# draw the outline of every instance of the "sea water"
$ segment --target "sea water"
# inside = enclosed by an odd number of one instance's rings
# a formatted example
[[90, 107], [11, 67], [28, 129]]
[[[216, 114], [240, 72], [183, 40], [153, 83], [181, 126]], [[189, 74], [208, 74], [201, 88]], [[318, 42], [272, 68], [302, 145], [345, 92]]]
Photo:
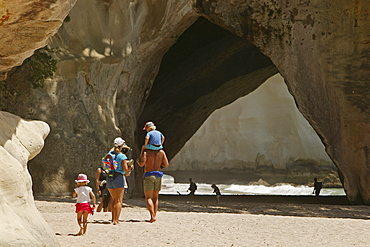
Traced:
[[[253, 185], [220, 184], [217, 184], [220, 190], [222, 195], [278, 195], [305, 196], [313, 194], [313, 187], [304, 186], [304, 185], [299, 186], [295, 186], [288, 184], [282, 184], [275, 186]], [[174, 194], [185, 195], [189, 193], [187, 190], [189, 187], [189, 183], [175, 183], [173, 177], [168, 175], [164, 175], [162, 181], [162, 188], [159, 194]], [[344, 188], [323, 188], [320, 193], [320, 195], [325, 196], [345, 196]], [[197, 190], [195, 194], [200, 195], [214, 195], [213, 190], [211, 187], [211, 184], [203, 183], [197, 183]]]

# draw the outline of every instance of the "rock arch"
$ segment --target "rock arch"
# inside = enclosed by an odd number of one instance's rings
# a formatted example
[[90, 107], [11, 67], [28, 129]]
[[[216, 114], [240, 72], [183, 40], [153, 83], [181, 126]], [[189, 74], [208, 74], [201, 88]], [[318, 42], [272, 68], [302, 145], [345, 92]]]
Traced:
[[369, 71], [368, 53], [370, 49], [368, 39], [369, 31], [366, 27], [369, 20], [369, 1], [362, 1], [350, 3], [342, 0], [334, 4], [329, 1], [302, 1], [296, 2], [276, 1], [237, 1], [232, 3], [226, 2], [197, 0], [195, 4], [197, 11], [219, 25], [224, 27], [236, 34], [247, 38], [265, 54], [269, 56], [285, 79], [290, 90], [295, 99], [300, 110], [321, 138], [326, 147], [327, 152], [336, 165], [347, 195], [351, 202], [370, 204], [369, 175], [370, 116]]
[[[141, 126], [148, 120], [154, 121], [162, 130], [170, 136], [167, 153], [170, 159], [174, 156], [214, 110], [230, 103], [254, 90], [270, 77], [278, 72], [276, 68], [268, 57], [262, 54], [255, 46], [243, 39], [201, 17], [195, 23], [184, 32], [178, 40], [165, 55], [161, 63], [161, 67], [156, 78], [138, 122]], [[141, 131], [138, 139], [143, 140], [145, 132]]]
[[[196, 11], [210, 20], [244, 39], [246, 44], [251, 44], [255, 45], [272, 60], [286, 80], [288, 86], [300, 110], [311, 124], [325, 145], [329, 155], [338, 168], [338, 172], [350, 202], [370, 204], [370, 195], [368, 177], [370, 135], [369, 98], [369, 69], [366, 55], [369, 51], [368, 32], [365, 25], [369, 21], [366, 13], [369, 6], [367, 1], [350, 4], [344, 2], [337, 4], [346, 8], [332, 8], [331, 3], [319, 1], [292, 3], [286, 3], [279, 1], [258, 2], [254, 1], [247, 2], [243, 1], [226, 2], [198, 0], [195, 4]], [[161, 101], [156, 94], [157, 86], [153, 85], [153, 96], [148, 97], [147, 105], [138, 123], [144, 122], [144, 119], [156, 119], [168, 133], [186, 134], [175, 130], [185, 125], [188, 133], [193, 133], [192, 126], [201, 124], [194, 119], [201, 119], [198, 115], [201, 110], [195, 111], [197, 102], [203, 106], [206, 111], [212, 100], [188, 102], [188, 105], [175, 115], [163, 110]], [[167, 88], [158, 86], [158, 92], [167, 92], [171, 95], [177, 95], [175, 101], [181, 99], [181, 91], [172, 92]], [[174, 141], [168, 144], [170, 157], [178, 150], [178, 137]], [[193, 119], [185, 116], [187, 109], [197, 117]], [[167, 78], [161, 78], [159, 73], [157, 81], [171, 80]], [[344, 16], [345, 22], [337, 19], [337, 15]], [[197, 93], [205, 90], [195, 86]], [[159, 112], [152, 116], [150, 112]], [[170, 122], [174, 123], [172, 127], [168, 126]], [[172, 78], [172, 84], [177, 82]]]
[[[65, 1], [56, 8], [57, 24], [45, 28], [44, 37], [33, 41], [39, 45], [14, 52], [18, 60], [11, 64], [16, 66], [55, 31], [71, 7], [75, 3], [70, 15], [71, 21], [64, 24], [50, 40], [50, 45], [60, 48], [57, 76], [48, 82], [45, 88], [36, 90], [30, 88], [21, 76], [22, 70], [13, 71], [7, 80], [2, 82], [2, 87], [9, 90], [11, 97], [2, 95], [1, 100], [5, 110], [28, 119], [40, 119], [48, 123], [51, 129], [43, 152], [30, 162], [31, 174], [36, 181], [43, 181], [46, 173], [51, 172], [55, 178], [53, 183], [41, 183], [34, 192], [48, 194], [58, 188], [58, 193], [69, 193], [76, 174], [82, 170], [92, 176], [103, 151], [117, 135], [123, 135], [126, 140], [139, 146], [142, 125], [150, 116], [151, 109], [166, 108], [159, 123], [169, 135], [174, 136], [173, 146], [168, 152], [172, 157], [183, 144], [177, 142], [177, 126], [186, 126], [187, 130], [182, 135], [185, 141], [213, 110], [234, 100], [237, 92], [244, 95], [264, 81], [266, 77], [279, 71], [283, 76], [300, 110], [311, 124], [325, 145], [328, 153], [338, 168], [346, 192], [351, 202], [370, 204], [369, 159], [370, 134], [369, 113], [369, 65], [368, 60], [369, 46], [367, 30], [369, 1], [365, 0], [348, 3], [344, 0], [335, 3], [337, 9], [331, 1], [320, 0], [289, 2], [281, 0], [259, 1], [218, 1], [214, 0], [172, 1], [162, 5], [154, 5], [152, 1], [115, 2]], [[197, 85], [197, 80], [186, 74], [186, 85], [179, 84], [164, 95], [159, 95], [161, 88], [152, 87], [162, 57], [183, 32], [197, 19], [199, 14], [234, 34], [217, 37], [217, 42], [229, 45], [221, 51], [225, 56], [219, 57], [214, 53], [220, 45], [213, 48], [206, 47], [210, 53], [203, 52], [204, 58], [208, 59], [207, 69], [201, 76], [214, 75], [212, 81], [202, 80], [204, 87]], [[226, 61], [239, 56], [240, 64], [254, 63], [260, 65], [246, 72], [235, 64], [228, 69]], [[247, 88], [238, 88], [238, 78], [244, 75], [253, 79], [257, 83]], [[85, 157], [75, 157], [75, 150], [88, 150], [91, 155], [87, 166]], [[172, 94], [179, 98], [178, 111], [162, 99], [167, 98], [175, 103]], [[196, 57], [193, 63], [186, 61], [190, 72], [198, 71]], [[16, 22], [10, 22], [4, 19], [0, 29], [15, 27]], [[172, 81], [158, 75], [164, 86]], [[198, 86], [193, 93], [182, 86]], [[32, 170], [47, 165], [52, 169], [40, 169], [41, 173]], [[16, 46], [24, 41], [15, 39], [11, 42]], [[1, 56], [0, 62], [9, 63], [5, 56]], [[50, 23], [38, 15], [40, 23]], [[177, 121], [170, 127], [168, 119]], [[161, 97], [156, 100], [148, 92]], [[229, 73], [216, 74], [220, 71], [234, 71]], [[16, 5], [18, 1], [12, 1], [11, 5]], [[255, 59], [249, 60], [252, 53]], [[113, 96], [107, 99], [107, 93]]]

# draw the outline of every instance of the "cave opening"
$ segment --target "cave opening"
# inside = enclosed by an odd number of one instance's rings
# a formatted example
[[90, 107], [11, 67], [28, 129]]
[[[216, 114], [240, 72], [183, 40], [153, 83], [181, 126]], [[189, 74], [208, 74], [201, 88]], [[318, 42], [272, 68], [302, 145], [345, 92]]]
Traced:
[[[279, 72], [268, 57], [263, 54], [254, 46], [243, 38], [238, 37], [226, 30], [212, 23], [203, 17], [199, 17], [195, 23], [186, 30], [164, 56], [143, 110], [138, 120], [139, 129], [148, 121], [152, 121], [169, 137], [166, 141], [166, 151], [170, 160], [196, 131], [213, 111], [236, 100], [240, 97], [252, 92], [271, 76]], [[137, 140], [142, 140], [145, 133], [139, 131]]]
[[[146, 121], [153, 121], [161, 132], [165, 133], [166, 139], [164, 147], [169, 159], [173, 159], [201, 127], [214, 111], [223, 107], [256, 90], [278, 71], [269, 58], [263, 54], [254, 46], [244, 38], [237, 37], [228, 31], [212, 23], [203, 17], [199, 17], [197, 21], [182, 34], [177, 41], [163, 57], [159, 71], [156, 77], [142, 113], [138, 121], [139, 129]], [[220, 167], [206, 171], [198, 168], [182, 169], [178, 171], [167, 171], [166, 173], [175, 177], [176, 182], [186, 183], [189, 177], [195, 177], [198, 182], [212, 183], [212, 181], [222, 181], [222, 183], [244, 183], [248, 181], [259, 181], [261, 169], [269, 173], [270, 180], [277, 183], [276, 177], [287, 178], [287, 174], [283, 170], [270, 165], [265, 165], [269, 161], [263, 161], [263, 155], [256, 154], [261, 160], [256, 159], [255, 163], [264, 163], [251, 169], [242, 164], [240, 169], [227, 169], [227, 163], [219, 162]], [[322, 165], [314, 162], [299, 160], [295, 162], [296, 167], [291, 169], [303, 173]], [[137, 140], [143, 140], [145, 133], [139, 131]], [[194, 156], [194, 161], [188, 161], [192, 165], [198, 162]], [[197, 144], [191, 143], [193, 149], [197, 149]], [[287, 182], [298, 182], [290, 178]], [[294, 161], [287, 165], [292, 167]], [[242, 160], [237, 162], [246, 163]], [[233, 178], [228, 180], [224, 177]]]

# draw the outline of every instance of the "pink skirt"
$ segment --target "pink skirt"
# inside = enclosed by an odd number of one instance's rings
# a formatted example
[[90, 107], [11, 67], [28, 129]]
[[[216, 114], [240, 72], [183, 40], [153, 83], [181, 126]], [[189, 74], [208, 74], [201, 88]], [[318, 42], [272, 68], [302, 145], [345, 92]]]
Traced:
[[76, 211], [74, 212], [78, 213], [80, 211], [87, 211], [90, 213], [88, 214], [93, 214], [92, 209], [89, 203], [77, 203], [76, 205], [75, 203], [76, 209]]

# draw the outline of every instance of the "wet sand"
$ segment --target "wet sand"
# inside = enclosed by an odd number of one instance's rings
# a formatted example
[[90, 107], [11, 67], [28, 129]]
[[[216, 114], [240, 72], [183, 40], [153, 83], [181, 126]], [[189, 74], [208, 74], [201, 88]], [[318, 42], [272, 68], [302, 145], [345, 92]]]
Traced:
[[157, 221], [151, 224], [145, 221], [150, 218], [143, 198], [127, 199], [124, 203], [119, 226], [110, 224], [110, 213], [99, 212], [90, 217], [86, 236], [70, 236], [78, 232], [78, 228], [74, 211], [74, 200], [69, 197], [36, 197], [35, 201], [38, 208], [55, 233], [57, 238], [62, 246], [210, 246], [369, 246], [370, 238], [370, 207], [361, 205], [350, 205], [345, 197], [340, 196], [336, 197], [288, 196], [222, 196], [220, 203], [216, 203], [215, 196], [189, 196], [161, 195]]

